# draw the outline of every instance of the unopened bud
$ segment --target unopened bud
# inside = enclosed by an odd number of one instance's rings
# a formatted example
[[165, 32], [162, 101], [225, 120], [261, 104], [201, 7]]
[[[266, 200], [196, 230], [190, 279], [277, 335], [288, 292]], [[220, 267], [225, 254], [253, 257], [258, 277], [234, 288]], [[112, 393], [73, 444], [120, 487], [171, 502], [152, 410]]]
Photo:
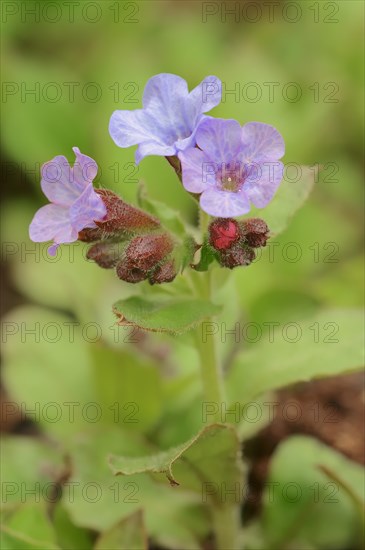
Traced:
[[220, 253], [220, 264], [225, 267], [232, 269], [238, 266], [247, 266], [252, 263], [256, 256], [255, 251], [251, 248], [245, 245], [238, 244], [226, 251]]
[[115, 267], [122, 255], [125, 248], [120, 242], [113, 243], [106, 241], [97, 243], [90, 247], [87, 253], [87, 258], [94, 261], [101, 267], [106, 269]]
[[169, 282], [173, 281], [177, 274], [175, 266], [175, 262], [172, 258], [165, 263], [157, 267], [149, 277], [150, 284], [160, 284]]
[[121, 260], [117, 265], [116, 270], [117, 275], [119, 279], [123, 280], [130, 283], [138, 283], [148, 278], [148, 274], [142, 270], [134, 266], [125, 260]]
[[95, 222], [98, 226], [107, 233], [137, 233], [144, 232], [156, 229], [160, 227], [160, 221], [153, 216], [125, 202], [112, 191], [104, 189], [95, 190], [102, 198], [107, 210], [107, 214], [104, 220], [99, 222]]
[[269, 237], [269, 229], [265, 221], [259, 218], [251, 218], [241, 222], [241, 226], [242, 232], [248, 245], [255, 248], [260, 247], [264, 247]]
[[79, 232], [78, 236], [78, 240], [79, 240], [86, 243], [98, 241], [103, 239], [104, 235], [104, 233], [102, 229], [98, 228], [86, 228]]
[[210, 225], [208, 230], [209, 232], [209, 244], [217, 250], [225, 250], [229, 249], [239, 240], [240, 236], [240, 230], [239, 225], [236, 220], [228, 218], [216, 218]]
[[161, 234], [150, 234], [135, 236], [130, 242], [126, 250], [126, 258], [131, 265], [146, 272], [148, 272], [163, 260], [174, 248], [174, 243], [171, 237], [166, 233]]

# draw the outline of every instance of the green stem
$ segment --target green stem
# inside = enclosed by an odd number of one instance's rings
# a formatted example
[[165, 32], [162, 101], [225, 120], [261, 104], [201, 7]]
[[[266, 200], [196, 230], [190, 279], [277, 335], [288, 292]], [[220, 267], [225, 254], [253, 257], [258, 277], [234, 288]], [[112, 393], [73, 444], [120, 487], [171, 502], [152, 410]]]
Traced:
[[[195, 332], [196, 346], [199, 354], [201, 375], [203, 388], [204, 402], [210, 404], [210, 408], [205, 409], [211, 411], [210, 421], [217, 422], [222, 422], [222, 407], [226, 405], [226, 401], [222, 365], [217, 349], [216, 338], [220, 331], [215, 331], [214, 321], [209, 319], [199, 325]], [[215, 538], [215, 545], [217, 550], [240, 550], [239, 540], [240, 528], [240, 502], [219, 502], [212, 500], [210, 504]], [[207, 300], [212, 300], [214, 293], [212, 277], [212, 270], [202, 273], [193, 273], [192, 281], [196, 295]], [[200, 226], [202, 243], [206, 235], [210, 221], [209, 216], [200, 209]], [[212, 328], [209, 332], [205, 330], [208, 326]]]
[[236, 503], [226, 503], [220, 507], [216, 507], [212, 508], [213, 523], [215, 536], [215, 545], [217, 550], [242, 550], [239, 539], [240, 513], [240, 506]]
[[201, 209], [199, 209], [199, 223], [202, 239], [203, 241], [208, 228], [210, 222], [210, 218], [209, 214], [208, 214]]
[[205, 326], [202, 322], [196, 331], [196, 345], [199, 356], [204, 398], [205, 403], [209, 403], [213, 412], [209, 419], [221, 423], [222, 415], [221, 411], [223, 402], [225, 402], [223, 377], [220, 363], [217, 352], [215, 338], [215, 334], [206, 334], [206, 329], [212, 321], [207, 320]]
[[179, 158], [175, 155], [176, 156], [167, 156], [165, 157], [166, 159], [173, 168], [175, 171], [180, 181], [182, 181], [181, 163], [180, 162]]
[[[212, 319], [208, 319], [199, 325], [195, 333], [196, 341], [196, 345], [199, 355], [204, 397], [205, 402], [211, 404], [212, 416], [209, 418], [216, 422], [221, 422], [222, 416], [221, 412], [222, 408], [222, 403], [225, 403], [225, 395], [221, 361], [218, 356], [216, 343], [215, 324]], [[196, 294], [209, 301], [212, 299], [214, 290], [212, 287], [212, 273], [209, 269], [206, 273], [196, 273], [194, 283]], [[200, 223], [201, 239], [204, 240], [210, 221], [210, 216], [200, 209]], [[212, 328], [209, 332], [205, 330], [207, 327]]]

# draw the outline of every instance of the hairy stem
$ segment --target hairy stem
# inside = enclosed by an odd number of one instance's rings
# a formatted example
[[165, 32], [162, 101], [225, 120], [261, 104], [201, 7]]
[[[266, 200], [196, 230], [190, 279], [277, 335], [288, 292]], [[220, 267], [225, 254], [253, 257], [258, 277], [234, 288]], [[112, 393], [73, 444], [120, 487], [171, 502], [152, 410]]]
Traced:
[[240, 508], [238, 503], [225, 503], [220, 507], [214, 507], [212, 510], [216, 547], [217, 550], [242, 550], [239, 539], [240, 515]]
[[[214, 331], [215, 323], [212, 319], [207, 319], [198, 326], [195, 332], [196, 347], [199, 354], [201, 376], [203, 388], [203, 395], [202, 412], [209, 413], [209, 422], [222, 422], [222, 409], [227, 405], [226, 401], [222, 365], [217, 348], [216, 338], [219, 331]], [[240, 550], [239, 537], [241, 524], [240, 519], [240, 503], [235, 501], [227, 501], [223, 498], [221, 502], [211, 500], [211, 512], [216, 545], [216, 550]], [[195, 273], [193, 280], [196, 295], [210, 301], [214, 298], [214, 292], [211, 269], [203, 273]], [[200, 210], [200, 222], [201, 240], [204, 242], [210, 221], [210, 216]], [[208, 419], [202, 417], [202, 422]]]
[[[225, 396], [222, 366], [217, 350], [216, 334], [214, 329], [215, 323], [212, 319], [208, 319], [200, 323], [195, 333], [196, 346], [199, 354], [201, 374], [202, 379], [204, 399], [206, 410], [213, 411], [209, 419], [216, 422], [221, 422], [222, 415], [221, 414], [222, 403], [225, 402]], [[195, 291], [198, 296], [207, 300], [212, 301], [214, 290], [212, 287], [212, 272], [209, 270], [203, 273], [196, 273], [194, 281]], [[211, 217], [200, 209], [200, 229], [202, 242], [204, 241]]]
[[208, 320], [200, 324], [196, 332], [196, 345], [199, 356], [202, 382], [203, 386], [204, 402], [202, 405], [202, 410], [211, 411], [208, 419], [217, 422], [221, 422], [222, 417], [221, 412], [222, 405], [225, 401], [224, 383], [222, 373], [221, 364], [218, 357], [215, 338], [215, 334], [206, 334], [206, 327], [213, 322]]

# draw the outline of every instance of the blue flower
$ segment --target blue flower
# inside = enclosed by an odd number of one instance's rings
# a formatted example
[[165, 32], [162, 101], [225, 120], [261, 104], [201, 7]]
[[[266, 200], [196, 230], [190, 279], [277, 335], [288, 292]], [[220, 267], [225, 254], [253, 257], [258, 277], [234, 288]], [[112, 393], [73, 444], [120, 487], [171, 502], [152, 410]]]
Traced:
[[212, 216], [228, 218], [242, 215], [250, 211], [251, 201], [257, 208], [263, 208], [271, 201], [283, 177], [283, 164], [278, 160], [284, 155], [285, 145], [281, 134], [272, 126], [257, 122], [250, 122], [241, 127], [237, 121], [218, 119], [207, 117], [199, 126], [195, 135], [198, 148], [190, 148], [178, 154], [182, 168], [182, 181], [186, 190], [195, 194], [200, 194], [200, 205], [203, 210]]
[[143, 108], [132, 111], [126, 110], [118, 110], [113, 113], [110, 120], [109, 131], [112, 138], [118, 146], [124, 148], [134, 145], [138, 145], [135, 157], [137, 165], [146, 155], [173, 156], [189, 147], [195, 147], [195, 132], [200, 122], [207, 117], [203, 113], [207, 112], [220, 103], [222, 93], [220, 80], [214, 76], [208, 76], [195, 88], [189, 93], [186, 81], [182, 78], [173, 74], [163, 73], [153, 77], [147, 82], [143, 96]]

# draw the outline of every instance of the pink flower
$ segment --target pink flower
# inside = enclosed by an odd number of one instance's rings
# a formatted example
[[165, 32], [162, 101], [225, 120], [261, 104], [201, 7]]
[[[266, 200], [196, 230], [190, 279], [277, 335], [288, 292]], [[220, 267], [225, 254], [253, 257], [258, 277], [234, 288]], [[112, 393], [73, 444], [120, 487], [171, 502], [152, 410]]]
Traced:
[[107, 211], [102, 199], [95, 191], [92, 182], [96, 176], [98, 168], [94, 160], [80, 152], [79, 148], [73, 148], [77, 160], [72, 168], [64, 156], [57, 156], [42, 166], [41, 172], [42, 176], [41, 185], [43, 192], [51, 203], [44, 206], [37, 211], [29, 227], [29, 236], [32, 241], [37, 242], [54, 241], [48, 250], [50, 255], [54, 256], [58, 247], [61, 243], [68, 243], [75, 242], [78, 238], [78, 233], [84, 228], [97, 228], [95, 221], [101, 221], [106, 215]]

